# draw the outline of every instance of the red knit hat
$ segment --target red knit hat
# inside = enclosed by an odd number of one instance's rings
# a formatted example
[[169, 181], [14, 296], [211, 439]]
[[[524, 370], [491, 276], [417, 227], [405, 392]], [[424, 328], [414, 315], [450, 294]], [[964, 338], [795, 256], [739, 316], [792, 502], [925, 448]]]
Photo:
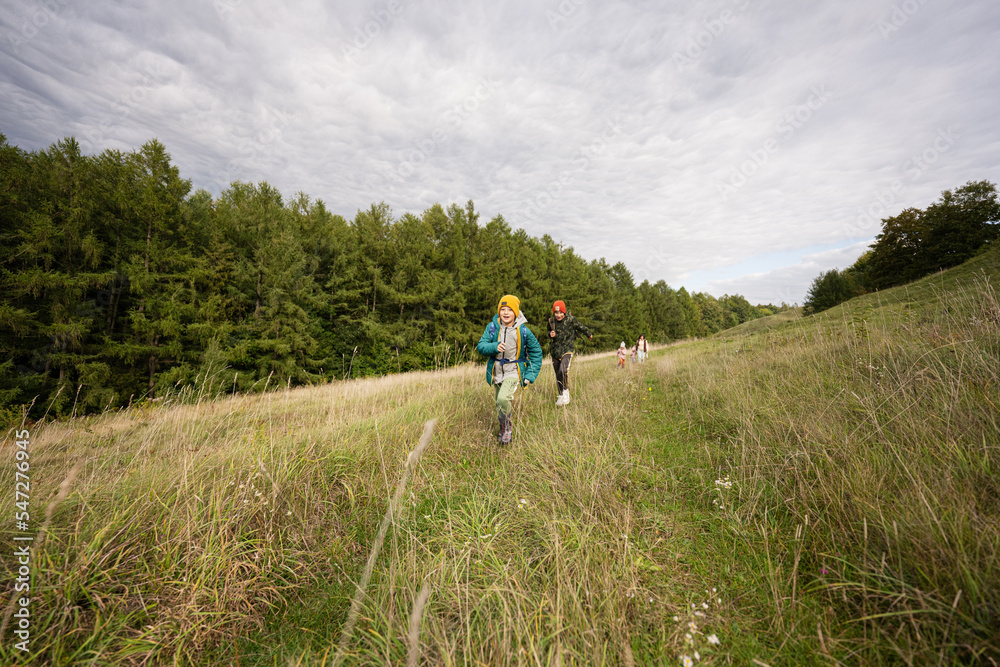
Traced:
[[565, 304], [562, 300], [556, 300], [553, 304], [552, 308], [553, 312], [562, 311], [565, 315], [566, 311], [567, 313]]

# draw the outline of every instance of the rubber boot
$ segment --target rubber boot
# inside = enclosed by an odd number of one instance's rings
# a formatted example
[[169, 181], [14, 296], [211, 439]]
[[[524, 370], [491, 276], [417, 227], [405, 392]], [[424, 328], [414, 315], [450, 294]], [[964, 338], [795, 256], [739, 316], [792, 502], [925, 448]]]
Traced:
[[500, 444], [509, 444], [512, 439], [512, 420], [510, 416], [502, 413], [499, 415], [500, 427], [499, 440]]

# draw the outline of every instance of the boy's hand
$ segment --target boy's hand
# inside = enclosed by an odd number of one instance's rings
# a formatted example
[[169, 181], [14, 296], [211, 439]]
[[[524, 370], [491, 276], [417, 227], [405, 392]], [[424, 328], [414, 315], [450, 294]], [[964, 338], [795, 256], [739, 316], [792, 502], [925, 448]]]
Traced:
[[556, 333], [553, 329], [552, 331], [549, 331], [549, 335], [551, 339], [552, 338], [556, 337]]
[[502, 343], [498, 343], [497, 350], [499, 352], [503, 352], [505, 351], [505, 347], [504, 343], [500, 342]]
[[523, 384], [526, 386], [530, 385], [533, 382], [530, 380], [524, 380]]

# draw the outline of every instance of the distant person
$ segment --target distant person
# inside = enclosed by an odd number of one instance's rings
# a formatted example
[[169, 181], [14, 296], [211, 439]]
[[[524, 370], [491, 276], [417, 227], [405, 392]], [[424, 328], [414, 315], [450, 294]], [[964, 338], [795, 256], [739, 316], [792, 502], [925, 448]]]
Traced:
[[635, 364], [637, 361], [637, 345], [633, 345], [629, 351], [631, 364]]
[[548, 321], [548, 325], [552, 363], [556, 378], [557, 397], [556, 406], [569, 404], [570, 399], [568, 375], [574, 350], [575, 340], [577, 333], [583, 334], [592, 340], [593, 336], [589, 329], [577, 321], [573, 315], [568, 313], [565, 303], [560, 299], [553, 303], [552, 310], [553, 314]]
[[622, 341], [619, 348], [617, 352], [617, 368], [624, 369], [625, 367], [625, 360], [627, 356], [627, 351], [626, 346], [624, 341]]
[[519, 299], [512, 295], [505, 295], [499, 301], [496, 314], [487, 326], [477, 346], [477, 352], [488, 358], [486, 365], [486, 380], [494, 389], [495, 404], [500, 424], [498, 439], [501, 444], [510, 444], [512, 437], [511, 400], [519, 387], [528, 385], [535, 381], [541, 368], [542, 350], [535, 336], [526, 325], [526, 319], [520, 311]]
[[648, 343], [644, 335], [645, 334], [641, 334], [638, 340], [636, 346], [639, 364], [644, 363], [644, 362], [648, 353]]

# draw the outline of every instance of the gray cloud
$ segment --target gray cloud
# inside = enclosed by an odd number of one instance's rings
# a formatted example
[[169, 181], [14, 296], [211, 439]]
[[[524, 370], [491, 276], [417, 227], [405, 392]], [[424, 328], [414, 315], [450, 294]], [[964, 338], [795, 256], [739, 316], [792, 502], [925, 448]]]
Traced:
[[498, 214], [533, 235], [549, 234], [584, 257], [625, 261], [637, 277], [712, 293], [742, 293], [753, 302], [801, 301], [813, 277], [825, 269], [849, 265], [878, 231], [880, 217], [932, 202], [942, 190], [1000, 175], [994, 117], [1000, 81], [995, 56], [1000, 8], [987, 2], [892, 0], [791, 4], [774, 0], [720, 0], [693, 4], [572, 0], [459, 4], [453, 0], [348, 2], [239, 0], [171, 3], [49, 0], [40, 4], [0, 6], [0, 130], [23, 149], [39, 149], [73, 133], [89, 151], [136, 148], [154, 136], [165, 144], [185, 178], [217, 195], [234, 179], [267, 180], [289, 196], [303, 190], [347, 217], [383, 199], [398, 213], [472, 199], [485, 218]]

